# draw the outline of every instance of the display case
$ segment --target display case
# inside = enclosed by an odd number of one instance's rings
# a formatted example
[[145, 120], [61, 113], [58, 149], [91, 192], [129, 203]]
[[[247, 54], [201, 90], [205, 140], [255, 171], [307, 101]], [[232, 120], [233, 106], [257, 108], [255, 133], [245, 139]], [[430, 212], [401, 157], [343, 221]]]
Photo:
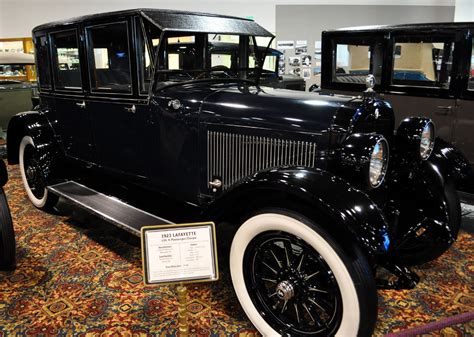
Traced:
[[[34, 82], [36, 81], [36, 69], [35, 65], [25, 64], [0, 64], [0, 80], [12, 80]], [[0, 38], [0, 52], [15, 53], [19, 53], [34, 54], [34, 48], [32, 38], [24, 37], [22, 38]]]

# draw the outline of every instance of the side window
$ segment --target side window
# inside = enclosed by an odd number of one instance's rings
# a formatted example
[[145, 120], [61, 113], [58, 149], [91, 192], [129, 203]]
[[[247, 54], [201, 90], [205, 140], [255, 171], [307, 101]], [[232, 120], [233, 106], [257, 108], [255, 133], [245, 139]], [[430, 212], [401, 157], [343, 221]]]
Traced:
[[50, 61], [48, 49], [47, 35], [42, 35], [35, 38], [36, 52], [36, 60], [38, 67], [38, 77], [39, 85], [41, 89], [51, 89], [51, 76]]
[[473, 39], [471, 47], [470, 67], [469, 73], [468, 90], [474, 91], [474, 39]]
[[77, 33], [75, 29], [64, 31], [51, 34], [53, 61], [53, 70], [55, 89], [80, 90], [82, 87], [81, 73], [80, 66], [79, 53]]
[[130, 52], [128, 34], [128, 26], [127, 22], [119, 22], [110, 24], [87, 27], [86, 29], [88, 41], [88, 53], [90, 69], [91, 92], [99, 92], [132, 93], [132, 88], [130, 61]]
[[426, 38], [413, 38], [409, 39], [396, 39], [394, 47], [394, 61], [392, 73], [392, 84], [442, 88], [449, 88], [451, 78], [450, 77], [452, 61], [452, 57], [454, 46], [454, 42], [450, 41], [432, 40], [426, 40]]
[[[135, 18], [135, 22], [137, 37], [138, 54], [137, 63], [139, 74], [140, 87], [139, 89], [141, 94], [147, 94], [149, 90], [150, 84], [153, 78], [153, 63], [156, 56], [157, 48], [159, 44], [159, 40], [161, 33], [156, 27], [145, 22], [143, 27], [146, 31], [143, 31], [140, 18]], [[148, 44], [146, 40], [146, 39], [148, 39]]]
[[[371, 49], [369, 45], [345, 44], [335, 44], [332, 79], [334, 82], [364, 84], [367, 76], [371, 72], [370, 68], [371, 58]], [[376, 83], [380, 83], [380, 79], [376, 76]]]

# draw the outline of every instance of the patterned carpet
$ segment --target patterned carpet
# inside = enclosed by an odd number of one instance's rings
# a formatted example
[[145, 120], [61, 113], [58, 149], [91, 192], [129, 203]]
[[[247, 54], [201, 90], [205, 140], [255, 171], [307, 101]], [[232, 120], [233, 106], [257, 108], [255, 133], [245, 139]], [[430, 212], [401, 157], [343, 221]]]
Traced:
[[[8, 196], [16, 231], [18, 251], [18, 269], [10, 273], [0, 272], [0, 337], [10, 335], [35, 336], [174, 336], [177, 330], [177, 304], [173, 287], [144, 287], [142, 280], [139, 241], [128, 234], [85, 213], [60, 205], [67, 216], [52, 215], [36, 210], [29, 202], [22, 188], [18, 168], [10, 168], [10, 180], [5, 189]], [[422, 281], [414, 291], [379, 291], [379, 320], [375, 332], [377, 336], [406, 329], [460, 313], [474, 311], [474, 233], [473, 229], [474, 219], [467, 218], [468, 223], [454, 247], [438, 260], [418, 269]], [[193, 336], [233, 336], [256, 333], [237, 302], [227, 273], [223, 272], [221, 280], [212, 284], [190, 285], [188, 300], [189, 322]], [[430, 335], [447, 336], [465, 336], [474, 334], [473, 322], [447, 328]]]

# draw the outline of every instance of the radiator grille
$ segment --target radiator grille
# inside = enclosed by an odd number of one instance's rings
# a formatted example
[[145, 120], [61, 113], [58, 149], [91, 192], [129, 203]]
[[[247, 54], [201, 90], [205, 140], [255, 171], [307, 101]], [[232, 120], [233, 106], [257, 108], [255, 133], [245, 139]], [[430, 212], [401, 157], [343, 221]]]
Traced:
[[246, 135], [214, 131], [208, 131], [207, 136], [207, 176], [208, 182], [212, 180], [216, 177], [220, 178], [222, 182], [222, 188], [225, 189], [237, 181], [258, 171], [274, 167], [289, 166], [299, 166], [314, 167], [316, 158], [316, 143], [312, 142], [288, 140], [266, 137]]

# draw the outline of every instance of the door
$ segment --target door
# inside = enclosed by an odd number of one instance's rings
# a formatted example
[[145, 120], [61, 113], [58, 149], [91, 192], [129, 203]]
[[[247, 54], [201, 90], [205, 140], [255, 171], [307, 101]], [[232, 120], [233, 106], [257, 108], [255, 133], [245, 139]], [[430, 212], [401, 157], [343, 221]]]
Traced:
[[83, 85], [82, 67], [81, 63], [82, 56], [78, 41], [78, 30], [74, 27], [66, 30], [50, 33], [53, 81], [55, 94], [53, 100], [58, 124], [55, 128], [58, 132], [64, 145], [67, 156], [86, 161], [94, 161], [94, 150], [91, 132], [90, 131], [90, 121], [86, 105], [86, 100], [85, 91]]
[[137, 76], [134, 70], [135, 62], [131, 38], [131, 20], [125, 19], [117, 22], [91, 25], [85, 28], [87, 43], [90, 85], [90, 96], [86, 101], [87, 111], [91, 117], [91, 127], [97, 153], [97, 163], [107, 168], [133, 175], [147, 176], [148, 161], [149, 157], [145, 156], [150, 126], [147, 122], [149, 118], [149, 111], [146, 97], [141, 100], [137, 92], [136, 80]]
[[435, 123], [437, 135], [450, 143], [453, 139], [453, 129], [456, 110], [452, 70], [454, 60], [453, 56], [456, 39], [455, 33], [418, 32], [410, 33], [405, 32], [395, 34], [391, 48], [392, 52], [392, 66], [388, 75], [388, 91], [384, 98], [391, 102], [395, 112], [397, 126], [403, 118], [411, 116], [425, 116], [432, 119]]
[[466, 42], [465, 54], [464, 52], [462, 58], [464, 66], [460, 67], [462, 74], [458, 77], [463, 79], [461, 85], [461, 99], [457, 100], [457, 116], [454, 133], [454, 144], [468, 159], [472, 167], [474, 167], [474, 139], [473, 135], [474, 125], [474, 43], [472, 37]]

